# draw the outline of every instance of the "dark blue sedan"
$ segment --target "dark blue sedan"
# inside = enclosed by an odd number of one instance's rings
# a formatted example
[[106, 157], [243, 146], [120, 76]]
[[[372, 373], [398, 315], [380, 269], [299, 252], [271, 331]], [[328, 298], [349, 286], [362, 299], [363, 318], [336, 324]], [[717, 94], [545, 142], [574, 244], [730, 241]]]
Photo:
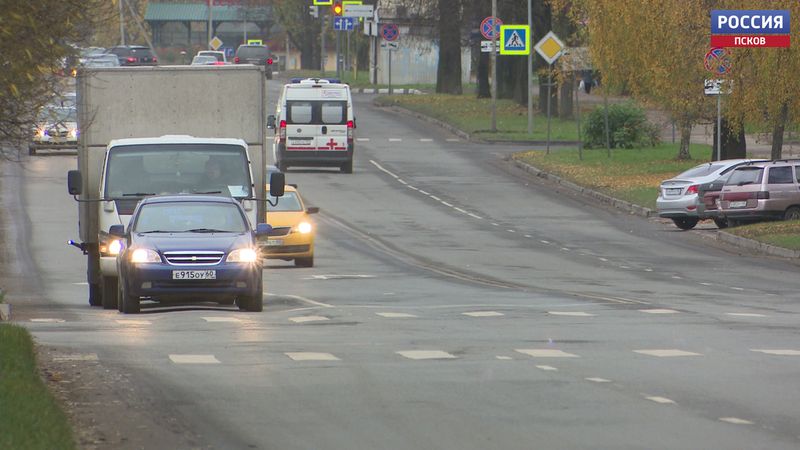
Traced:
[[270, 227], [266, 224], [259, 224], [253, 233], [244, 211], [238, 201], [232, 198], [219, 196], [178, 196], [148, 197], [139, 203], [132, 215], [127, 231], [120, 225], [112, 226], [110, 233], [121, 238], [123, 248], [118, 255], [119, 275], [119, 311], [126, 313], [140, 312], [140, 300], [147, 299], [162, 302], [216, 302], [226, 304], [236, 303], [240, 309], [251, 311], [263, 311], [262, 261], [256, 241], [256, 236], [268, 234]]

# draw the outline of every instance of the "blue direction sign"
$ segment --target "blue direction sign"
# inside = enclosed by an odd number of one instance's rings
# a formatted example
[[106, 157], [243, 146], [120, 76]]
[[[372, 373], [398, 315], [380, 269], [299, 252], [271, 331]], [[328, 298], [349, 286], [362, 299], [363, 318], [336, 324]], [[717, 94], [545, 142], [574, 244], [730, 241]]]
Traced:
[[394, 41], [398, 39], [399, 35], [399, 27], [395, 24], [383, 24], [381, 27], [381, 34], [384, 40], [389, 41]]
[[355, 21], [353, 17], [334, 17], [334, 23], [333, 21], [334, 30], [341, 31], [352, 31], [355, 26]]

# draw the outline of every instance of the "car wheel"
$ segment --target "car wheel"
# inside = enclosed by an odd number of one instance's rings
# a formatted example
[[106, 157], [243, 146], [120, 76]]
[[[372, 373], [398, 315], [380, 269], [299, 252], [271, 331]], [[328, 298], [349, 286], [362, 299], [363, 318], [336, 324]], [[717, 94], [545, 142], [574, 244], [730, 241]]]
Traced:
[[117, 289], [117, 278], [113, 277], [108, 277], [105, 276], [101, 277], [102, 295], [102, 304], [104, 309], [117, 309]]
[[102, 306], [102, 293], [100, 284], [95, 283], [91, 283], [89, 286], [89, 302], [90, 306]]
[[698, 218], [692, 217], [685, 217], [681, 218], [676, 218], [672, 219], [676, 226], [682, 230], [689, 230], [695, 227], [699, 220]]
[[715, 217], [714, 222], [719, 229], [723, 229], [728, 227], [729, 225], [728, 220], [724, 218], [716, 218]]
[[126, 314], [132, 314], [140, 312], [140, 300], [138, 297], [134, 297], [129, 294], [125, 283], [120, 283], [120, 296], [119, 301], [121, 305], [120, 311]]
[[259, 277], [258, 283], [255, 294], [252, 296], [240, 296], [237, 301], [239, 308], [245, 310], [253, 312], [259, 312], [263, 311], [263, 281], [261, 277]]
[[313, 255], [312, 257], [296, 258], [295, 257], [294, 262], [295, 266], [300, 267], [313, 267], [314, 263], [314, 260]]
[[739, 220], [732, 219], [728, 218], [730, 219], [727, 219], [728, 227], [736, 227], [742, 224], [741, 223]]
[[784, 220], [800, 220], [800, 207], [799, 207], [794, 206], [787, 209], [784, 215]]
[[342, 173], [351, 174], [353, 173], [353, 160], [351, 159], [345, 163], [342, 164], [340, 168]]

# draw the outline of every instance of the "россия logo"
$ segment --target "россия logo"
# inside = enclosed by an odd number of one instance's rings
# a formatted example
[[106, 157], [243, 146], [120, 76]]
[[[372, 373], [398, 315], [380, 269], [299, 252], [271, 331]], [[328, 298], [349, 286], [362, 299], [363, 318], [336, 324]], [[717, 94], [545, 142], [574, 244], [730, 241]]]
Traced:
[[790, 12], [786, 10], [711, 10], [711, 47], [790, 47]]

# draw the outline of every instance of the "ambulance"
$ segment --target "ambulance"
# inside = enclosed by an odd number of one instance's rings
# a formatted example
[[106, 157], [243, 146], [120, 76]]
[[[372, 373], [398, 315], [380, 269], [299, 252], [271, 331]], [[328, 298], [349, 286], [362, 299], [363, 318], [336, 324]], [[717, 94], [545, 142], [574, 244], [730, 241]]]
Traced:
[[276, 110], [276, 114], [267, 117], [267, 128], [275, 130], [273, 149], [275, 164], [283, 173], [290, 167], [337, 167], [344, 173], [353, 173], [353, 168], [355, 119], [351, 94], [349, 86], [334, 79], [306, 78], [308, 79], [292, 79], [290, 83], [284, 85]]

